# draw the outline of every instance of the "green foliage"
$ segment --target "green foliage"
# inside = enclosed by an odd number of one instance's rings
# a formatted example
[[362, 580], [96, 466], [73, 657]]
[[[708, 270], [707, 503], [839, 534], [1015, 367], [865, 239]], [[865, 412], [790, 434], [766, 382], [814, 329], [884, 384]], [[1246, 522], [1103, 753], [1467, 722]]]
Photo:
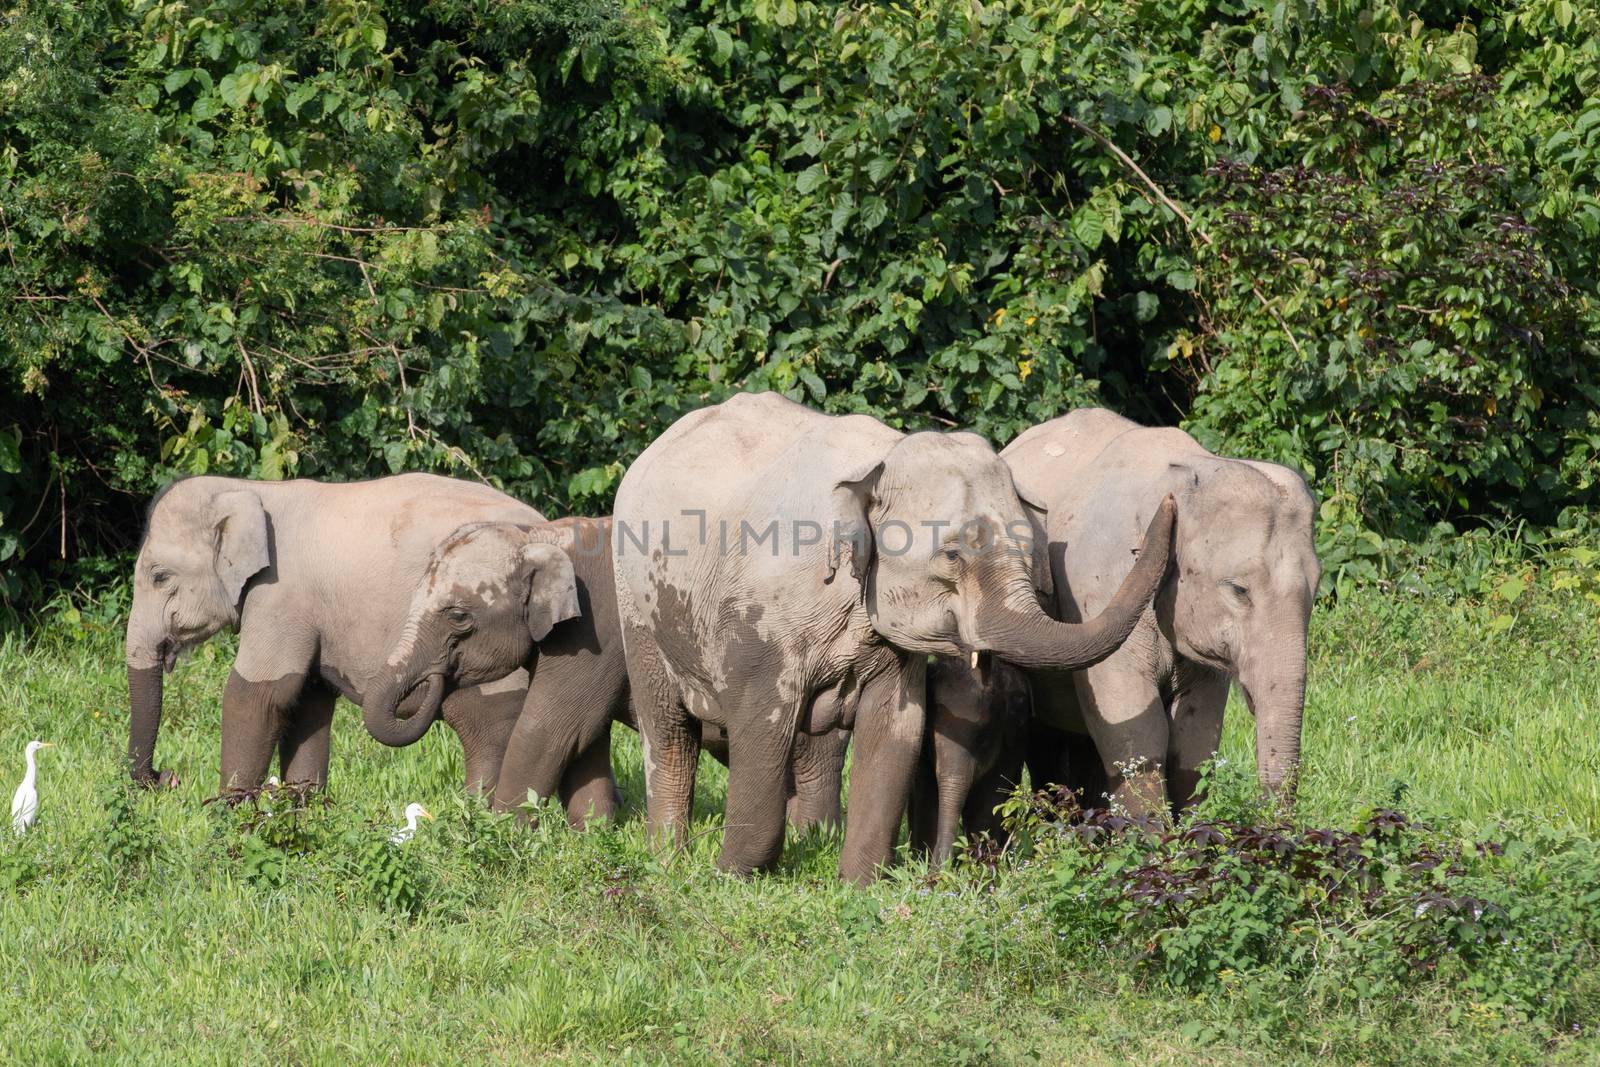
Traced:
[[1302, 987], [1321, 997], [1400, 998], [1422, 984], [1446, 981], [1469, 995], [1473, 1011], [1509, 1011], [1561, 1030], [1575, 1022], [1591, 1024], [1599, 1004], [1580, 980], [1600, 962], [1600, 854], [1593, 841], [1531, 821], [1495, 827], [1492, 840], [1437, 830], [1384, 807], [1366, 813], [1355, 830], [1300, 827], [1276, 820], [1260, 821], [1258, 804], [1235, 807], [1214, 791], [1195, 812], [1172, 828], [1099, 810], [1055, 834], [1046, 907], [1063, 936], [1089, 947], [1111, 944], [1174, 987], [1191, 990], [1241, 983]]
[[385, 837], [374, 837], [369, 834], [365, 839], [354, 843], [354, 867], [361, 889], [372, 901], [389, 910], [406, 914], [415, 914], [425, 902], [423, 890], [401, 851], [403, 847], [390, 844]]
[[317, 795], [309, 783], [283, 783], [250, 790], [229, 790], [219, 799], [219, 844], [237, 857], [246, 880], [263, 889], [276, 889], [288, 884], [296, 868], [314, 849], [326, 844], [330, 836], [327, 817], [328, 797]]
[[152, 875], [163, 851], [163, 840], [143, 804], [144, 796], [139, 789], [119, 776], [107, 781], [99, 796], [103, 820], [100, 831], [100, 851], [107, 880], [113, 888], [141, 885]]
[[999, 441], [1078, 403], [1104, 402], [1151, 421], [1181, 421], [1211, 446], [1289, 462], [1310, 474], [1323, 499], [1323, 545], [1335, 577], [1384, 578], [1411, 543], [1501, 519], [1580, 527], [1600, 470], [1597, 328], [1600, 12], [1565, 0], [1244, 0], [1238, 3], [828, 5], [805, 0], [515, 0], [296, 0], [292, 3], [24, 2], [0, 17], [0, 285], [13, 296], [0, 311], [0, 601], [37, 604], [60, 561], [128, 547], [142, 497], [179, 472], [357, 477], [419, 467], [490, 479], [554, 512], [604, 510], [626, 464], [677, 414], [739, 388], [772, 388], [833, 411], [866, 410], [908, 427], [967, 425]]
[[35, 851], [29, 847], [26, 836], [20, 839], [12, 839], [0, 844], [0, 890], [9, 896], [19, 895], [41, 875], [41, 865]]

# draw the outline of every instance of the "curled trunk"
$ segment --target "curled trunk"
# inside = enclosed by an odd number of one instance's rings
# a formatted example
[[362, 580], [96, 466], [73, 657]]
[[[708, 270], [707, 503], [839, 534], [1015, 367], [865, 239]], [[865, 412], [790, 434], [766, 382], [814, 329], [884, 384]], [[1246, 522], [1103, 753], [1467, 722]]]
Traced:
[[437, 718], [444, 696], [444, 675], [435, 671], [428, 676], [421, 706], [410, 718], [402, 719], [398, 717], [398, 708], [401, 701], [415, 686], [400, 678], [384, 687], [367, 699], [364, 709], [364, 723], [370, 734], [381, 743], [393, 747], [403, 747], [418, 741]]
[[980, 608], [977, 621], [980, 637], [988, 649], [1013, 665], [1029, 669], [1080, 670], [1098, 663], [1122, 645], [1164, 580], [1170, 558], [1175, 510], [1171, 497], [1165, 499], [1150, 522], [1137, 561], [1106, 608], [1094, 618], [1078, 624], [1057, 622], [1038, 607], [1029, 590], [1013, 580], [1001, 595], [991, 595]]

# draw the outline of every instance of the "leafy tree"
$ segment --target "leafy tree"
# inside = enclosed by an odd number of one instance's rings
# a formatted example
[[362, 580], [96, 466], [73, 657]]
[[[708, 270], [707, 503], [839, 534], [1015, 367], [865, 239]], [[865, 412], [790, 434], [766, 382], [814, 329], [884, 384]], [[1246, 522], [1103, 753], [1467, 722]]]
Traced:
[[1324, 550], [1337, 567], [1369, 575], [1394, 538], [1426, 538], [1435, 522], [1582, 522], [1600, 465], [1597, 297], [1600, 11], [1565, 0], [1197, 0], [840, 6], [800, 0], [289, 0], [22, 2], [0, 17], [0, 286], [0, 597], [19, 605], [74, 571], [59, 561], [124, 550], [135, 539], [141, 498], [178, 472], [349, 478], [420, 467], [491, 480], [553, 512], [603, 510], [627, 462], [679, 413], [740, 388], [774, 388], [829, 410], [871, 411], [905, 427], [967, 425], [1000, 441], [1077, 403], [1107, 403], [1149, 421], [1180, 422], [1213, 446], [1287, 461], [1308, 472], [1324, 498]]

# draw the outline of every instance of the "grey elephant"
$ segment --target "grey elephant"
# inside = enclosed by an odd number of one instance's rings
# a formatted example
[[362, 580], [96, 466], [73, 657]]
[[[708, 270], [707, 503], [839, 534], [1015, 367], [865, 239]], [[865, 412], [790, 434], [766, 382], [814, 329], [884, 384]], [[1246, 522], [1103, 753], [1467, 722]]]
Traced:
[[1217, 457], [1180, 429], [1144, 427], [1105, 409], [1082, 409], [1028, 430], [1002, 452], [1019, 486], [1049, 503], [1048, 534], [1057, 616], [1079, 619], [1108, 601], [1129, 564], [1140, 526], [1157, 501], [1173, 495], [1179, 509], [1171, 573], [1123, 647], [1096, 665], [1069, 676], [1034, 670], [1022, 689], [1002, 678], [980, 680], [962, 663], [944, 663], [930, 686], [929, 738], [922, 773], [925, 821], [913, 821], [914, 841], [938, 864], [948, 859], [964, 811], [967, 832], [998, 831], [991, 814], [997, 790], [1020, 780], [1024, 759], [1033, 782], [1070, 784], [1087, 806], [1111, 799], [1136, 812], [1186, 807], [1194, 799], [1201, 763], [1217, 751], [1230, 682], [1237, 678], [1256, 720], [1258, 776], [1265, 791], [1292, 801], [1300, 750], [1309, 613], [1321, 573], [1313, 538], [1314, 501], [1301, 475], [1277, 464]]
[[1309, 618], [1322, 571], [1314, 546], [1315, 503], [1302, 475], [1278, 464], [1216, 456], [1177, 428], [1146, 428], [1105, 409], [1081, 409], [1027, 430], [1002, 452], [1020, 488], [1045, 500], [1057, 614], [1066, 621], [1088, 616], [1108, 603], [1130, 562], [1139, 526], [1168, 495], [1178, 502], [1172, 573], [1122, 649], [1074, 675], [1031, 678], [1037, 726], [1027, 746], [1034, 777], [1073, 783], [1094, 803], [1106, 794], [1133, 812], [1184, 808], [1194, 799], [1201, 764], [1217, 750], [1231, 680], [1237, 679], [1255, 719], [1258, 778], [1266, 791], [1292, 803], [1299, 766]]
[[[403, 729], [396, 717], [397, 697], [438, 676], [454, 687], [524, 667], [531, 674], [526, 697], [507, 746], [492, 801], [496, 810], [521, 811], [527, 796], [560, 797], [572, 826], [582, 828], [590, 818], [615, 818], [620, 804], [610, 761], [610, 730], [614, 721], [633, 727], [613, 576], [612, 519], [566, 518], [547, 523], [475, 522], [455, 530], [437, 546], [413, 595], [411, 609], [385, 662], [390, 677], [367, 713], [390, 729]], [[831, 736], [797, 752], [790, 808], [797, 825], [837, 822], [844, 737]], [[579, 610], [536, 643], [534, 611], [546, 596], [537, 586], [552, 573], [527, 562], [546, 545], [556, 545], [568, 556], [576, 584]], [[706, 745], [714, 756], [726, 763], [726, 741]]]
[[[226, 628], [237, 628], [240, 644], [222, 698], [220, 781], [223, 789], [259, 786], [276, 751], [284, 781], [326, 783], [331, 722], [337, 695], [368, 705], [434, 545], [466, 518], [542, 523], [539, 512], [489, 487], [431, 475], [409, 474], [357, 483], [333, 484], [307, 480], [264, 482], [200, 476], [173, 483], [153, 500], [137, 560], [126, 644], [131, 710], [128, 752], [132, 777], [145, 784], [171, 780], [152, 765], [163, 701], [163, 671], [171, 669], [179, 655]], [[391, 745], [413, 741], [440, 715], [463, 742], [468, 787], [489, 791], [496, 783], [501, 756], [522, 707], [527, 675], [520, 670], [445, 693], [441, 683], [408, 695], [409, 721], [366, 721], [375, 736]], [[552, 547], [537, 560], [558, 575], [540, 609], [546, 627], [576, 612], [576, 592], [565, 555]]]
[[[615, 817], [620, 803], [610, 763], [610, 726], [614, 720], [629, 721], [627, 678], [616, 614], [610, 519], [567, 518], [548, 523], [475, 521], [453, 531], [437, 545], [415, 590], [403, 628], [385, 658], [385, 679], [367, 713], [386, 730], [405, 729], [397, 715], [401, 696], [438, 678], [451, 686], [469, 685], [523, 667], [531, 675], [517, 720], [508, 737], [492, 802], [497, 810], [519, 811], [529, 794], [560, 797], [574, 826], [582, 827], [589, 817]], [[549, 582], [573, 581], [577, 604], [567, 620], [548, 626]], [[561, 554], [563, 566], [555, 569], [544, 562], [552, 551]]]
[[1061, 624], [1046, 615], [1036, 597], [1033, 525], [1006, 469], [987, 442], [973, 434], [900, 433], [865, 415], [825, 416], [774, 394], [746, 394], [684, 416], [648, 447], [626, 472], [616, 497], [617, 598], [634, 707], [643, 738], [648, 818], [653, 840], [682, 840], [688, 826], [703, 724], [727, 731], [729, 766], [725, 836], [717, 865], [736, 874], [767, 868], [780, 856], [785, 821], [787, 769], [798, 733], [820, 737], [851, 728], [856, 752], [840, 873], [847, 881], [866, 882], [891, 858], [923, 739], [925, 667], [928, 654], [982, 661], [989, 653], [1022, 665], [1071, 669], [1097, 662], [1119, 647], [1166, 572], [1174, 512], [1169, 502], [1154, 509], [1142, 555], [1105, 611], [1085, 624]]

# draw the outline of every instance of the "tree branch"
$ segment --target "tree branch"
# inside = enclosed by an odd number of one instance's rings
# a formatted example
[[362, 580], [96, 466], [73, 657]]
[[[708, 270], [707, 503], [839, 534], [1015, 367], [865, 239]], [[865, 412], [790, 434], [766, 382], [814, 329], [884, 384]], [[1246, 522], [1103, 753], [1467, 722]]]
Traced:
[[[1067, 113], [1063, 118], [1071, 126], [1088, 136], [1110, 153], [1145, 186], [1148, 196], [1173, 213], [1184, 225], [1186, 230], [1208, 247], [1215, 248], [1215, 243], [1209, 234], [1195, 227], [1192, 217], [1186, 212], [1122, 149], [1098, 131]], [[1275, 305], [1265, 296], [1258, 283], [1251, 281], [1251, 288], [1258, 301], [1273, 317], [1285, 334], [1298, 355], [1304, 359], [1304, 352], [1289, 325]], [[1226, 252], [1216, 249], [1219, 258], [1226, 262], [1232, 262]]]

